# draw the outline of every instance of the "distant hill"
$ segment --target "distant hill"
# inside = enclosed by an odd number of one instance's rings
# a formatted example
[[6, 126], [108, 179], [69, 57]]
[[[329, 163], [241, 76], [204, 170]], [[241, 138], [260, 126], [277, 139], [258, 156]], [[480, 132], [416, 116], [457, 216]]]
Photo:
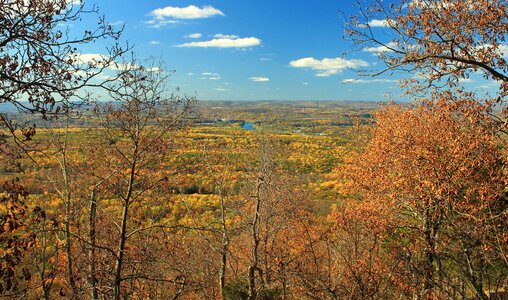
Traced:
[[15, 106], [10, 103], [0, 103], [0, 113], [12, 113], [17, 112], [17, 110]]

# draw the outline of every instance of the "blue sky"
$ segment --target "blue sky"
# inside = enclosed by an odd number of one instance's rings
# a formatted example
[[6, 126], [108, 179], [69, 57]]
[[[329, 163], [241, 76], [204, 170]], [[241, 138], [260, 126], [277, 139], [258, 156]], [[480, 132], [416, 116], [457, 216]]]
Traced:
[[[176, 71], [170, 83], [186, 94], [197, 95], [198, 100], [352, 100], [375, 101], [386, 100], [387, 93], [398, 99], [401, 93], [396, 80], [401, 76], [387, 75], [373, 79], [361, 77], [354, 71], [363, 68], [375, 68], [379, 62], [374, 52], [358, 51], [344, 55], [351, 47], [351, 43], [342, 39], [343, 25], [339, 12], [353, 13], [350, 1], [326, 0], [313, 1], [261, 0], [229, 0], [215, 1], [159, 0], [153, 1], [115, 0], [96, 1], [100, 10], [112, 24], [125, 24], [123, 39], [134, 45], [138, 57], [160, 56], [166, 63], [167, 68]], [[98, 45], [92, 45], [82, 51], [100, 54]], [[94, 2], [84, 2], [88, 5]]]

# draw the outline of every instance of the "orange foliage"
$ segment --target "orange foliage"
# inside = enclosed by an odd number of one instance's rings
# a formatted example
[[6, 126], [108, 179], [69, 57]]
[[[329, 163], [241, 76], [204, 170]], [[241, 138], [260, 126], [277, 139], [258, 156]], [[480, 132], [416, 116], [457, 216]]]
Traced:
[[[409, 289], [405, 293], [418, 294], [422, 297], [443, 297], [449, 293], [460, 293], [456, 285], [464, 278], [472, 287], [472, 292], [479, 297], [483, 296], [484, 284], [499, 284], [504, 275], [495, 275], [493, 270], [506, 270], [506, 232], [507, 216], [502, 212], [506, 210], [506, 154], [500, 146], [502, 142], [497, 135], [497, 126], [487, 114], [490, 110], [489, 104], [480, 104], [466, 95], [462, 99], [450, 93], [436, 95], [429, 101], [422, 101], [416, 107], [390, 104], [377, 114], [377, 122], [368, 133], [373, 137], [363, 151], [350, 157], [340, 172], [346, 180], [344, 191], [355, 200], [345, 205], [354, 208], [353, 222], [343, 216], [352, 208], [342, 210], [336, 219], [338, 229], [348, 232], [352, 223], [360, 222], [361, 230], [357, 234], [363, 235], [367, 241], [384, 236], [384, 252], [396, 256], [387, 261], [398, 275], [410, 272], [413, 276], [398, 276]], [[399, 261], [404, 264], [395, 265]]]

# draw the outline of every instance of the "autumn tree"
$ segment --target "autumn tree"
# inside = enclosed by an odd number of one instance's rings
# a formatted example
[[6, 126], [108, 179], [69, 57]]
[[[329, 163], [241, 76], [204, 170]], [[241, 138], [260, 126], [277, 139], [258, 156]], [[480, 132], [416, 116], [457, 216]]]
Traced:
[[[248, 184], [244, 187], [245, 203], [244, 213], [247, 224], [244, 236], [245, 253], [241, 254], [247, 259], [247, 288], [244, 296], [248, 299], [270, 299], [277, 298], [286, 299], [300, 296], [298, 269], [305, 260], [314, 241], [318, 239], [316, 207], [304, 187], [306, 182], [298, 172], [294, 173], [289, 172], [283, 168], [283, 161], [289, 153], [282, 151], [280, 141], [276, 139], [260, 138], [253, 158], [256, 162], [256, 167], [249, 172]], [[240, 297], [240, 293], [232, 296]]]
[[389, 72], [397, 70], [407, 71], [414, 74], [421, 74], [428, 86], [443, 84], [450, 86], [456, 85], [460, 79], [468, 78], [473, 72], [479, 72], [486, 78], [496, 83], [499, 87], [498, 94], [500, 102], [505, 102], [508, 94], [508, 67], [506, 59], [507, 46], [505, 40], [508, 33], [508, 7], [506, 1], [500, 0], [491, 1], [415, 0], [388, 1], [378, 0], [366, 1], [360, 0], [355, 2], [359, 13], [348, 18], [344, 29], [346, 37], [351, 39], [361, 49], [380, 53], [380, 57], [387, 67], [379, 72]]
[[353, 41], [357, 48], [377, 54], [386, 67], [368, 74], [376, 75], [401, 71], [417, 75], [402, 82], [412, 96], [417, 92], [424, 94], [436, 89], [451, 89], [464, 90], [462, 82], [474, 74], [481, 74], [485, 80], [489, 80], [496, 91], [487, 97], [494, 99], [497, 104], [497, 110], [490, 114], [498, 123], [500, 131], [506, 133], [508, 124], [507, 116], [508, 112], [507, 98], [508, 94], [508, 67], [507, 60], [508, 46], [506, 39], [508, 32], [508, 6], [505, 0], [488, 1], [420, 0], [385, 1], [381, 0], [358, 0], [355, 4], [359, 12], [345, 19], [345, 37]]
[[112, 297], [116, 299], [129, 293], [121, 284], [127, 279], [134, 280], [146, 272], [139, 271], [129, 255], [129, 241], [137, 235], [148, 229], [136, 228], [132, 223], [134, 207], [143, 207], [141, 202], [146, 192], [156, 188], [169, 179], [166, 173], [160, 171], [162, 160], [170, 152], [172, 139], [171, 132], [181, 127], [185, 116], [189, 113], [194, 101], [193, 97], [181, 97], [169, 91], [167, 83], [170, 73], [163, 70], [159, 64], [148, 62], [142, 67], [136, 60], [122, 65], [123, 71], [111, 94], [112, 102], [97, 105], [96, 116], [101, 126], [98, 130], [103, 134], [104, 162], [107, 170], [119, 170], [105, 183], [109, 190], [106, 195], [94, 196], [95, 206], [100, 198], [111, 197], [117, 200], [121, 209], [118, 224], [118, 233], [116, 237], [117, 246], [113, 248], [115, 265], [111, 271], [114, 275], [111, 286], [113, 290]]
[[[90, 92], [83, 89], [95, 87], [107, 88], [107, 83], [115, 79], [98, 78], [100, 74], [128, 49], [121, 48], [117, 42], [122, 31], [111, 26], [104, 17], [98, 16], [97, 25], [82, 33], [75, 33], [66, 25], [80, 21], [84, 16], [98, 15], [97, 7], [88, 8], [82, 3], [64, 0], [5, 0], [0, 2], [0, 104], [7, 103], [24, 112], [39, 113], [45, 116], [54, 114], [80, 104], [87, 100]], [[10, 133], [19, 147], [35, 134], [34, 127], [16, 123], [2, 113], [0, 117], [0, 127]], [[79, 46], [102, 40], [112, 42], [103, 55], [93, 55], [80, 53]], [[12, 153], [2, 138], [0, 151], [4, 154]]]
[[[0, 262], [1, 266], [0, 281], [0, 295], [5, 296], [15, 295], [23, 291], [17, 287], [19, 279], [29, 280], [33, 276], [27, 266], [23, 266], [23, 259], [26, 255], [27, 250], [32, 248], [35, 241], [35, 237], [34, 233], [27, 230], [29, 224], [26, 220], [31, 218], [30, 213], [26, 205], [25, 201], [27, 194], [26, 190], [19, 184], [18, 180], [4, 182], [3, 191], [0, 195], [1, 210], [0, 211], [0, 221], [2, 225], [0, 228]], [[35, 219], [39, 215], [40, 209], [35, 212]], [[22, 268], [20, 277], [18, 267]]]
[[[401, 264], [395, 269], [399, 279], [407, 278], [408, 292], [423, 298], [464, 297], [472, 293], [478, 298], [487, 299], [486, 289], [497, 289], [506, 279], [506, 252], [507, 248], [506, 239], [506, 149], [500, 147], [504, 141], [497, 136], [497, 125], [487, 114], [491, 108], [488, 104], [479, 104], [469, 93], [455, 97], [451, 91], [428, 101], [407, 107], [400, 105], [389, 105], [376, 115], [376, 123], [369, 132], [372, 138], [363, 151], [352, 156], [341, 170], [347, 183], [345, 189], [351, 200], [364, 204], [358, 208], [376, 211], [378, 206], [387, 207], [398, 216], [396, 226], [384, 241], [384, 250], [399, 254], [390, 261], [398, 260]], [[468, 286], [460, 288], [460, 282], [466, 282]], [[342, 223], [341, 227], [349, 225]]]
[[[377, 53], [386, 66], [373, 75], [405, 70], [414, 76], [403, 81], [409, 94], [418, 99], [414, 106], [407, 107], [390, 105], [377, 115], [376, 123], [370, 132], [372, 138], [364, 152], [357, 155], [345, 170], [346, 177], [353, 180], [347, 190], [369, 205], [389, 205], [403, 216], [402, 230], [395, 230], [393, 241], [397, 241], [405, 272], [412, 278], [405, 286], [421, 287], [412, 291], [423, 297], [467, 297], [471, 292], [478, 298], [488, 297], [485, 291], [505, 280], [506, 262], [505, 228], [503, 224], [506, 212], [506, 136], [497, 136], [501, 132], [506, 133], [508, 83], [505, 40], [508, 30], [506, 1], [403, 0], [391, 2], [375, 0], [355, 2], [359, 12], [347, 19], [345, 33], [362, 50]], [[467, 92], [461, 81], [470, 77], [474, 73], [481, 74], [497, 88], [496, 92], [480, 99], [474, 92]], [[459, 288], [461, 280], [466, 281], [468, 286]]]
[[[106, 80], [98, 80], [98, 76], [118, 57], [125, 51], [116, 43], [123, 28], [116, 29], [109, 25], [105, 19], [99, 15], [96, 7], [86, 8], [83, 3], [63, 0], [2, 0], [0, 4], [0, 105], [11, 105], [21, 111], [46, 116], [57, 114], [85, 101], [89, 92], [84, 91], [83, 87], [105, 87]], [[0, 156], [3, 160], [12, 159], [17, 166], [16, 161], [29, 151], [26, 142], [31, 140], [35, 132], [35, 127], [17, 123], [5, 114], [0, 112]], [[32, 219], [25, 209], [23, 189], [18, 180], [15, 184], [6, 183], [2, 191], [9, 195], [2, 198], [1, 226], [8, 224], [16, 224], [28, 230], [31, 224], [23, 224], [22, 216], [26, 216], [25, 222]], [[98, 57], [91, 57], [78, 52], [81, 45], [92, 43], [101, 40], [111, 43], [110, 48], [105, 49], [105, 54]], [[68, 25], [73, 22], [79, 22], [83, 16], [95, 16], [99, 19], [96, 25], [81, 33], [73, 32]], [[13, 287], [11, 283], [15, 275], [13, 268], [18, 260], [3, 256], [1, 261], [7, 271], [3, 279], [8, 291]], [[26, 246], [36, 244], [32, 242], [27, 244], [19, 244], [20, 249], [15, 249], [17, 243], [9, 243], [9, 247], [4, 248], [6, 252], [18, 253], [26, 251]], [[28, 268], [23, 268], [24, 277], [29, 277]], [[4, 232], [9, 235], [16, 231], [13, 226], [12, 232]], [[44, 212], [38, 211], [36, 215], [43, 216]]]
[[[89, 9], [82, 4], [64, 0], [40, 0], [18, 1], [5, 0], [0, 2], [0, 74], [0, 103], [9, 103], [21, 110], [29, 112], [54, 113], [71, 105], [70, 98], [75, 96], [78, 100], [83, 94], [79, 95], [75, 92], [88, 85], [104, 85], [104, 82], [92, 82], [95, 78], [119, 56], [123, 51], [119, 46], [114, 44], [122, 31], [111, 27], [103, 17], [99, 17], [96, 27], [77, 35], [65, 26], [87, 15], [98, 14], [97, 8], [93, 7]], [[108, 55], [91, 58], [80, 53], [78, 49], [80, 45], [95, 42], [100, 40], [113, 40], [113, 45], [107, 51]]]

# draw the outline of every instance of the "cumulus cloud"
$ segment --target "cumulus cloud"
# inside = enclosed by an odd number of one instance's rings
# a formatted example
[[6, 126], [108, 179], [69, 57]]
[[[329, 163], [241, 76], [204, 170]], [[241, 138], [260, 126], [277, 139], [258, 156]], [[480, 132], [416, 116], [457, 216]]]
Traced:
[[147, 70], [147, 71], [152, 72], [161, 72], [162, 70], [158, 67], [153, 67], [148, 69]]
[[370, 21], [369, 20], [368, 25], [371, 27], [385, 27], [389, 26], [389, 24], [387, 20], [385, 19], [382, 20], [374, 19]]
[[451, 0], [443, 1], [438, 1], [416, 0], [412, 0], [410, 4], [409, 5], [414, 8], [423, 9], [423, 8], [436, 9], [443, 9], [451, 7], [453, 8], [455, 5], [465, 3], [467, 4], [469, 9], [474, 9], [473, 5], [475, 0], [449, 1]]
[[150, 27], [154, 28], [159, 29], [165, 26], [169, 25], [173, 25], [179, 23], [179, 21], [175, 20], [165, 20], [151, 19], [153, 20], [146, 21], [145, 24], [146, 24]]
[[289, 62], [290, 66], [297, 68], [308, 68], [317, 71], [316, 76], [325, 77], [336, 74], [340, 72], [345, 69], [352, 69], [362, 67], [366, 67], [370, 65], [366, 61], [359, 59], [354, 59], [348, 60], [340, 57], [336, 58], [325, 58], [321, 60], [316, 59], [312, 57], [307, 57], [296, 60]]
[[249, 37], [247, 38], [215, 38], [211, 40], [205, 41], [201, 41], [185, 43], [177, 45], [175, 47], [190, 47], [211, 48], [245, 48], [250, 47], [257, 46], [261, 44], [261, 40], [257, 38], [253, 37]]
[[381, 45], [376, 47], [372, 47], [364, 48], [363, 51], [372, 53], [377, 54], [379, 54], [385, 52], [393, 52], [392, 48], [393, 49], [395, 49], [397, 47], [396, 43], [392, 42], [390, 42], [385, 45]]
[[218, 33], [220, 34], [214, 34], [213, 37], [216, 38], [221, 38], [232, 39], [236, 39], [240, 37], [237, 35], [232, 35], [222, 34]]
[[153, 40], [153, 41], [148, 42], [152, 45], [159, 45], [160, 43], [160, 41]]
[[[501, 55], [503, 58], [508, 59], [508, 44], [499, 44], [497, 47], [497, 53]], [[476, 47], [479, 49], [493, 48], [491, 47], [494, 47], [490, 44], [485, 44], [480, 46]]]
[[106, 56], [102, 54], [92, 53], [77, 53], [72, 56], [73, 60], [80, 63], [99, 62], [106, 60], [107, 58]]
[[[124, 70], [128, 70], [138, 66], [132, 65], [116, 62], [111, 62], [109, 57], [107, 55], [95, 53], [76, 53], [68, 57], [73, 59], [75, 64], [88, 65], [86, 64], [92, 65], [96, 68], [107, 68], [114, 71]], [[83, 73], [77, 75], [84, 75]]]
[[255, 77], [250, 77], [249, 79], [255, 82], [268, 82], [270, 79], [267, 77], [257, 76], [253, 76]]
[[500, 47], [498, 48], [501, 53], [502, 53], [504, 57], [508, 57], [508, 44], [503, 44], [498, 46]]
[[179, 20], [185, 20], [196, 19], [209, 18], [215, 16], [223, 16], [225, 15], [222, 11], [211, 6], [210, 5], [206, 6], [198, 7], [194, 5], [190, 5], [186, 7], [177, 7], [169, 6], [161, 8], [158, 8], [150, 12], [149, 15], [153, 18], [145, 23], [154, 28], [159, 28], [163, 27], [167, 25], [179, 23], [178, 19]]
[[361, 79], [349, 78], [341, 81], [341, 83], [346, 84], [355, 84], [374, 83], [392, 83], [397, 82], [397, 80], [391, 79]]
[[206, 72], [202, 72], [201, 75], [202, 76], [201, 79], [214, 80], [219, 80], [221, 78], [219, 74], [218, 73]]
[[225, 15], [222, 11], [211, 6], [204, 6], [200, 8], [194, 5], [190, 5], [186, 7], [175, 7], [169, 6], [162, 8], [158, 8], [150, 12], [150, 15], [157, 19], [163, 19], [167, 18], [178, 19], [194, 19], [207, 18], [215, 16], [223, 16]]
[[195, 39], [203, 37], [202, 36], [202, 34], [200, 33], [194, 33], [186, 35], [185, 34], [185, 38]]
[[124, 26], [125, 24], [125, 22], [121, 20], [117, 20], [119, 21], [111, 22], [107, 25], [114, 26]]

